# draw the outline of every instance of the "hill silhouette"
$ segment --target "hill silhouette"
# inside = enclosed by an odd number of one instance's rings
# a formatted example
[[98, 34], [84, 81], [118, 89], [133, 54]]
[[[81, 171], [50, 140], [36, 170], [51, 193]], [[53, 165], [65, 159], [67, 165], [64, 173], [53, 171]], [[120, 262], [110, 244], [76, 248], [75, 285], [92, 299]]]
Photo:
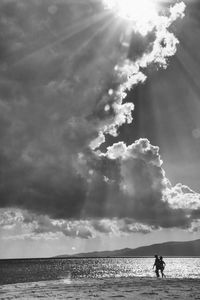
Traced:
[[110, 251], [99, 251], [84, 253], [80, 253], [72, 255], [60, 255], [57, 257], [113, 257], [124, 257], [153, 256], [156, 254], [166, 256], [177, 256], [181, 257], [190, 256], [200, 256], [200, 239], [196, 240], [183, 242], [168, 242], [150, 245], [137, 248], [134, 249], [126, 248], [118, 250]]

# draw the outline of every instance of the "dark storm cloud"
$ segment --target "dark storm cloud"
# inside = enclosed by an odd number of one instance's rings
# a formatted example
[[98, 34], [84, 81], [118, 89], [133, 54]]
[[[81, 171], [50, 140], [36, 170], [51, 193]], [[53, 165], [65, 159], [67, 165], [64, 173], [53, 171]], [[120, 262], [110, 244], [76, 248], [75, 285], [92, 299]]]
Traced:
[[[56, 218], [63, 217], [79, 217], [87, 195], [87, 180], [81, 176], [79, 169], [79, 154], [87, 150], [90, 141], [98, 135], [99, 121], [88, 118], [96, 108], [95, 99], [100, 98], [104, 77], [101, 73], [101, 68], [109, 73], [114, 67], [115, 54], [109, 45], [102, 48], [102, 55], [99, 49], [104, 45], [103, 39], [105, 35], [105, 23], [109, 20], [94, 11], [94, 2], [91, 6], [89, 1], [76, 4], [66, 1], [12, 1], [1, 1], [0, 5], [1, 41], [2, 55], [0, 59], [0, 86], [1, 90], [0, 99], [0, 121], [1, 125], [0, 134], [1, 145], [0, 147], [1, 179], [0, 194], [1, 198], [0, 203], [1, 207], [14, 206], [49, 214]], [[94, 22], [95, 18], [103, 21]], [[92, 44], [89, 39], [93, 34]], [[98, 35], [99, 26], [101, 30]]]
[[[108, 222], [98, 223], [100, 218], [115, 219], [126, 218], [155, 227], [188, 227], [192, 220], [188, 215], [188, 209], [174, 204], [182, 191], [173, 192], [166, 184], [166, 180], [157, 148], [150, 145], [147, 140], [140, 140], [128, 147], [122, 143], [113, 145], [104, 156], [94, 152], [88, 146], [97, 138], [100, 133], [103, 139], [105, 133], [115, 134], [119, 125], [132, 121], [133, 104], [118, 104], [120, 97], [118, 90], [111, 90], [118, 84], [125, 84], [128, 75], [121, 79], [124, 74], [115, 78], [113, 71], [121, 57], [120, 42], [120, 32], [113, 33], [106, 25], [112, 20], [106, 14], [102, 15], [102, 9], [97, 9], [95, 1], [74, 2], [61, 0], [41, 1], [17, 1], [12, 0], [0, 2], [0, 25], [1, 29], [0, 60], [0, 204], [1, 208], [14, 207], [24, 209], [47, 217], [37, 219], [37, 225], [33, 231], [37, 234], [60, 231], [68, 236], [92, 237], [94, 229], [100, 232], [113, 232], [113, 225]], [[167, 35], [166, 40], [170, 45], [169, 49], [165, 47], [165, 53], [159, 43], [152, 45], [152, 35], [148, 41], [151, 45], [148, 49], [148, 53], [141, 58], [141, 64], [145, 66], [152, 61], [163, 63], [167, 55], [173, 55], [176, 48], [172, 35]], [[126, 232], [145, 231], [150, 229], [126, 224], [117, 229]], [[62, 225], [62, 221], [67, 219], [80, 220], [97, 219], [97, 223], [75, 223]], [[142, 54], [145, 44], [141, 44], [138, 51], [135, 47], [129, 54], [134, 61]], [[130, 84], [135, 84], [144, 80], [144, 76], [137, 68]], [[195, 202], [198, 203], [198, 195], [190, 191]], [[62, 220], [57, 224], [53, 224], [49, 218]], [[26, 216], [24, 223], [34, 223], [34, 219], [30, 222]], [[170, 195], [171, 203], [162, 196]], [[189, 193], [182, 192], [182, 198]]]
[[[41, 213], [45, 213], [55, 218], [80, 218], [82, 214], [87, 217], [86, 208], [89, 205], [90, 215], [104, 215], [104, 209], [100, 213], [96, 212], [101, 206], [103, 195], [96, 195], [95, 187], [91, 187], [88, 181], [90, 167], [87, 160], [98, 160], [88, 149], [88, 145], [98, 134], [101, 124], [105, 122], [111, 123], [113, 112], [105, 112], [104, 108], [106, 104], [102, 95], [105, 91], [119, 55], [119, 50], [113, 44], [119, 44], [119, 38], [117, 33], [109, 37], [109, 31], [105, 25], [108, 21], [107, 17], [100, 14], [95, 15], [94, 7], [95, 1], [91, 7], [90, 1], [74, 4], [68, 1], [16, 1], [1, 1], [1, 43], [2, 49], [0, 81], [1, 92], [0, 99], [0, 119], [1, 125], [0, 138], [1, 142], [0, 151], [1, 172], [0, 201], [1, 207], [17, 207], [24, 208]], [[95, 179], [105, 195], [110, 188], [105, 181], [105, 176], [97, 172]], [[97, 198], [94, 205], [90, 206], [91, 196], [88, 197], [88, 188]], [[91, 36], [95, 37], [90, 41]]]

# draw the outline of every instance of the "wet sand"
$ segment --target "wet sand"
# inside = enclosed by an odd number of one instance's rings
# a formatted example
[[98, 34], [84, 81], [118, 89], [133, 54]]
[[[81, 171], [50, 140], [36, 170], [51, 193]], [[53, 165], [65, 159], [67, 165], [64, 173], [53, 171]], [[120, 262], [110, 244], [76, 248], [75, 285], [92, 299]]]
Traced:
[[67, 278], [56, 281], [49, 281], [30, 283], [24, 283], [4, 285], [0, 286], [0, 299], [4, 299], [8, 300], [15, 299], [25, 299], [29, 300], [34, 299], [77, 299], [75, 300], [100, 299], [104, 300], [107, 299], [149, 299], [179, 299], [183, 300], [196, 299], [200, 299], [200, 279], [178, 279], [144, 278], [114, 278], [94, 280], [72, 280]]

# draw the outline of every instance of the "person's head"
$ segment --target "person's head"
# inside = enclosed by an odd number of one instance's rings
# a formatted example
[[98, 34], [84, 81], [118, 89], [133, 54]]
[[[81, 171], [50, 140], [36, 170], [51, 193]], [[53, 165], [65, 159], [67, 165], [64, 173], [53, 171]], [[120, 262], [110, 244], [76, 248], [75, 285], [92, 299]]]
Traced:
[[162, 258], [164, 257], [160, 256], [160, 260], [164, 259]]
[[155, 258], [158, 258], [158, 255], [156, 253]]

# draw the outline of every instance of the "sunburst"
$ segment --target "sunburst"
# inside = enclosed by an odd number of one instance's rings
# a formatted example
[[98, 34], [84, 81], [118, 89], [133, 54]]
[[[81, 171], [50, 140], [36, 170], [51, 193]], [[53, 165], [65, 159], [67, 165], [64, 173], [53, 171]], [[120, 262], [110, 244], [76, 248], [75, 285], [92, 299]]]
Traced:
[[158, 21], [159, 13], [159, 9], [158, 0], [105, 0], [103, 1], [106, 7], [111, 10], [117, 15], [122, 18], [130, 22], [134, 25], [135, 30], [139, 32], [143, 35], [145, 35], [155, 27]]

